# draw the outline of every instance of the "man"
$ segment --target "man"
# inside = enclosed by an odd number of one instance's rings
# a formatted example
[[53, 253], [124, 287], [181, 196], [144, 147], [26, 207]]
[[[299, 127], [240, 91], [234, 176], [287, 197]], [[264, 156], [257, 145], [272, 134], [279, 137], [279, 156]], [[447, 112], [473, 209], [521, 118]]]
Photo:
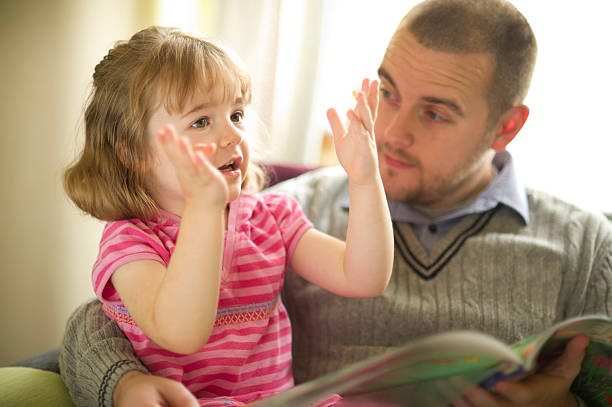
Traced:
[[[320, 290], [289, 271], [286, 277], [284, 299], [293, 323], [294, 374], [297, 384], [425, 335], [456, 329], [476, 329], [511, 343], [571, 316], [593, 313], [612, 314], [610, 292], [612, 277], [612, 226], [601, 216], [591, 215], [544, 193], [523, 189], [517, 180], [510, 155], [504, 150], [525, 123], [530, 110], [523, 104], [536, 59], [536, 42], [528, 23], [513, 6], [502, 0], [427, 0], [408, 12], [391, 39], [379, 70], [381, 84], [380, 101], [375, 129], [380, 170], [394, 222], [395, 262], [390, 285], [382, 296], [372, 299], [345, 299]], [[62, 375], [77, 405], [140, 405], [146, 401], [179, 405], [198, 405], [179, 383], [148, 375], [114, 324], [102, 315], [98, 302], [82, 306], [70, 320], [60, 361]], [[578, 335], [568, 345], [562, 357], [521, 383], [501, 382], [490, 392], [473, 388], [453, 403], [457, 406], [575, 406], [583, 403], [569, 388], [578, 371], [588, 339]], [[294, 195], [317, 229], [342, 237], [347, 225], [347, 178], [333, 167], [310, 173], [276, 188]]]

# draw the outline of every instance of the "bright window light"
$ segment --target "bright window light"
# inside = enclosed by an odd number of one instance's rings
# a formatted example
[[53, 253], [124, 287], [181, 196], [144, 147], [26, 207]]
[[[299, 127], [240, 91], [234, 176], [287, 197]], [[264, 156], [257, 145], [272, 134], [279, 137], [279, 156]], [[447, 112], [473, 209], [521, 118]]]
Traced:
[[178, 27], [187, 32], [198, 32], [199, 26], [198, 18], [199, 14], [198, 0], [161, 0], [160, 5], [160, 24], [164, 26]]
[[[532, 111], [525, 126], [508, 148], [515, 158], [521, 178], [527, 186], [546, 191], [587, 209], [612, 213], [612, 128], [609, 123], [612, 89], [612, 57], [609, 42], [612, 37], [612, 25], [609, 20], [612, 10], [612, 2], [607, 0], [557, 1], [510, 0], [529, 20], [538, 42], [538, 57], [534, 75], [526, 102]], [[348, 2], [338, 0], [326, 2], [327, 14], [324, 18], [324, 30], [309, 137], [318, 137], [323, 129], [328, 127], [324, 111], [331, 106], [337, 106], [341, 112], [352, 105], [351, 90], [358, 87], [363, 76], [374, 77], [388, 40], [402, 17], [416, 1], [403, 2], [380, 0], [373, 7], [371, 1], [357, 0]]]

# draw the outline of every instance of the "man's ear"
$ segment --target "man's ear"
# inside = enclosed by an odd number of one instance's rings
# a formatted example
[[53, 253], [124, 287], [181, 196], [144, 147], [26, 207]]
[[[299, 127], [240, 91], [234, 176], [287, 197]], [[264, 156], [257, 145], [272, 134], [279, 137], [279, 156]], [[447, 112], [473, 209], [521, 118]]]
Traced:
[[495, 136], [491, 145], [491, 148], [497, 152], [503, 151], [510, 142], [513, 139], [523, 126], [529, 114], [529, 108], [525, 105], [516, 105], [512, 107], [502, 115], [498, 123], [495, 128]]

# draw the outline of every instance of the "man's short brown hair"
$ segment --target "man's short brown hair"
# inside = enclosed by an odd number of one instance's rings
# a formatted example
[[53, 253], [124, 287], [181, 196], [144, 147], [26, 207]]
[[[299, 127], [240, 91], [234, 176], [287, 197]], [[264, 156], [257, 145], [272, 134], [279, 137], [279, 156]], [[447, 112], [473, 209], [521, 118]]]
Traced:
[[423, 47], [439, 51], [453, 53], [484, 53], [491, 56], [493, 64], [493, 71], [488, 89], [489, 125], [496, 123], [502, 113], [514, 105], [521, 103], [527, 94], [536, 60], [537, 48], [535, 37], [526, 19], [512, 4], [504, 0], [427, 0], [415, 6], [404, 18], [397, 30], [407, 29]]

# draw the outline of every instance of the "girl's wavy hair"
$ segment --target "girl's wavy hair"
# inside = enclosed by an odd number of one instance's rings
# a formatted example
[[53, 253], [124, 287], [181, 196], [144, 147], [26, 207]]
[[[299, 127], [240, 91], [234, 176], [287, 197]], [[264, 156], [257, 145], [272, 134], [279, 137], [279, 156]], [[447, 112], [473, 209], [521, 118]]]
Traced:
[[[64, 189], [69, 197], [81, 210], [101, 220], [115, 220], [135, 218], [147, 219], [158, 215], [158, 208], [145, 184], [145, 176], [153, 161], [146, 131], [150, 117], [157, 107], [157, 99], [170, 112], [182, 112], [197, 91], [209, 95], [217, 101], [233, 100], [239, 96], [247, 106], [252, 102], [252, 85], [250, 76], [236, 56], [219, 45], [173, 28], [153, 26], [136, 33], [127, 41], [119, 41], [95, 67], [92, 90], [89, 95], [84, 116], [85, 132], [84, 146], [75, 161], [66, 168], [63, 178]], [[256, 164], [257, 148], [255, 144], [254, 155], [242, 187], [252, 191], [260, 191], [265, 181], [263, 169]]]

